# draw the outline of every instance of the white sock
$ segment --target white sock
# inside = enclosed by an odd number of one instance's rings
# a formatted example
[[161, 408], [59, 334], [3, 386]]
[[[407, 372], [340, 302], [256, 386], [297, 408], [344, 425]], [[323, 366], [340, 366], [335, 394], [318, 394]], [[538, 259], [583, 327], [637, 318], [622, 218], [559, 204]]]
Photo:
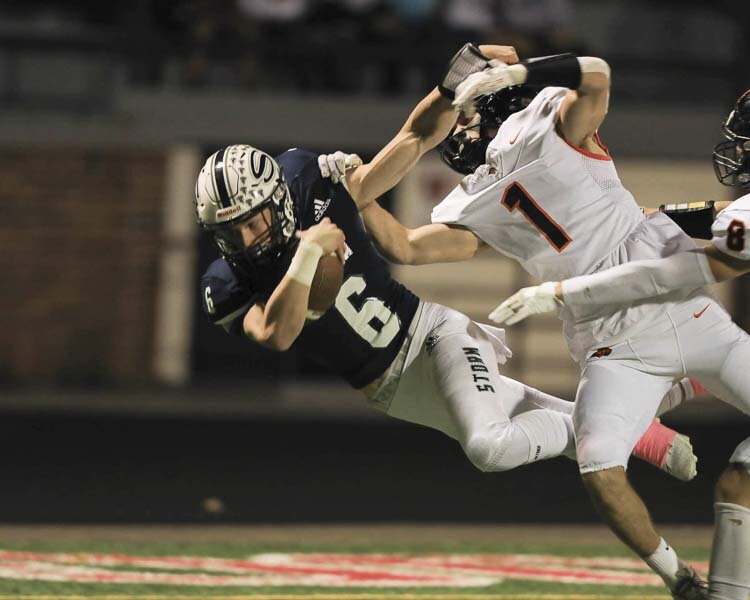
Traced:
[[652, 570], [661, 577], [669, 589], [673, 589], [677, 581], [676, 574], [679, 567], [679, 561], [675, 550], [661, 537], [659, 545], [653, 554], [652, 554], [644, 560]]
[[715, 529], [711, 560], [709, 580], [709, 597], [713, 600], [747, 600], [750, 589], [750, 508], [730, 503], [715, 503]]

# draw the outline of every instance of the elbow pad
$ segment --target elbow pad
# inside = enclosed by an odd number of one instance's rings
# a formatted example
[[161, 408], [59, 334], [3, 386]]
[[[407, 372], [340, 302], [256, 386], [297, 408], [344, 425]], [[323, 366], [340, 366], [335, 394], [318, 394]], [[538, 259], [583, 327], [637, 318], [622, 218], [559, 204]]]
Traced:
[[712, 225], [715, 217], [714, 212], [714, 201], [700, 202], [660, 205], [659, 210], [667, 215], [671, 219], [692, 238], [710, 240], [712, 239]]

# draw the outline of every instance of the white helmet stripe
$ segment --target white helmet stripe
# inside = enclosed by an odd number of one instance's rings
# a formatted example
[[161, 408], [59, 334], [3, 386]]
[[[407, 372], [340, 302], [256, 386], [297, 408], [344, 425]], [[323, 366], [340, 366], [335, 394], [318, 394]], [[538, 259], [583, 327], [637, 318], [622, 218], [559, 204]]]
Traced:
[[221, 156], [219, 157], [219, 152], [217, 152], [213, 170], [213, 178], [215, 182], [219, 203], [223, 209], [231, 207], [233, 203], [230, 195], [228, 191], [225, 176], [224, 161], [227, 150], [226, 148], [220, 151]]

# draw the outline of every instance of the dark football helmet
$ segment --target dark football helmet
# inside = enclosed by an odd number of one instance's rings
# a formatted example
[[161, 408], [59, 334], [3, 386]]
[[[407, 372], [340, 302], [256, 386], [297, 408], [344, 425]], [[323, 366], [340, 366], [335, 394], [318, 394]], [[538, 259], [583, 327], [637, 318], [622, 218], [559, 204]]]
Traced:
[[718, 179], [722, 184], [732, 186], [744, 186], [750, 184], [750, 89], [740, 96], [731, 112], [723, 125], [724, 134], [726, 139], [715, 146], [713, 154], [714, 169]]
[[438, 147], [441, 158], [450, 168], [459, 173], [466, 175], [474, 172], [478, 167], [486, 162], [485, 156], [488, 145], [495, 136], [500, 126], [509, 116], [526, 108], [542, 88], [519, 85], [509, 87], [476, 99], [476, 108], [479, 121], [464, 128], [454, 127], [451, 133]]

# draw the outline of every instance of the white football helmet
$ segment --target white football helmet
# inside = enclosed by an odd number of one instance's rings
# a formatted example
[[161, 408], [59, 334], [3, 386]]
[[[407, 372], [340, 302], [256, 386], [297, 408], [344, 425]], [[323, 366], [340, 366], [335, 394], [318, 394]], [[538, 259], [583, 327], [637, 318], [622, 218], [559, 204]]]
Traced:
[[[297, 223], [293, 201], [279, 165], [270, 155], [249, 145], [231, 145], [216, 152], [207, 159], [197, 178], [195, 190], [195, 203], [198, 221], [203, 228], [211, 232], [222, 255], [233, 262], [241, 258], [255, 264], [273, 259], [279, 256], [293, 239]], [[270, 207], [267, 233], [259, 237], [249, 248], [245, 248], [239, 231], [233, 226]]]

